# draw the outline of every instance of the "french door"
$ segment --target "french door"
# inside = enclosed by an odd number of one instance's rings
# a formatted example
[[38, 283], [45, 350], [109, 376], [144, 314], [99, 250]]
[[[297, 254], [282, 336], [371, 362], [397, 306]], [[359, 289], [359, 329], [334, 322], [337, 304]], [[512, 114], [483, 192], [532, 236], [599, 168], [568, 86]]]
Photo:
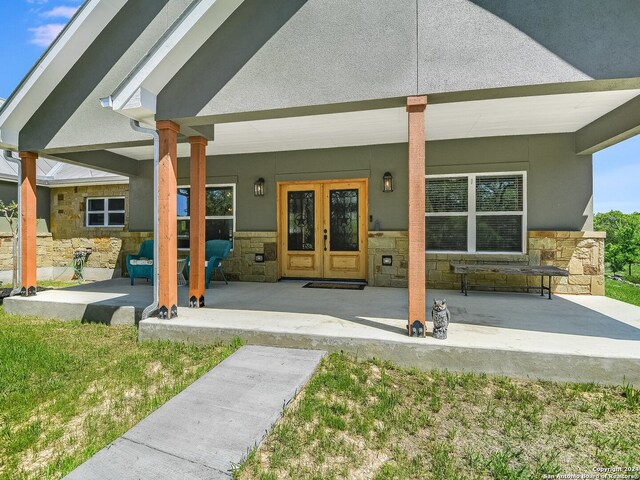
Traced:
[[280, 272], [282, 278], [302, 278], [355, 279], [362, 280], [366, 279], [367, 257], [367, 179], [357, 180], [279, 183], [278, 188], [278, 202], [279, 206], [278, 221]]

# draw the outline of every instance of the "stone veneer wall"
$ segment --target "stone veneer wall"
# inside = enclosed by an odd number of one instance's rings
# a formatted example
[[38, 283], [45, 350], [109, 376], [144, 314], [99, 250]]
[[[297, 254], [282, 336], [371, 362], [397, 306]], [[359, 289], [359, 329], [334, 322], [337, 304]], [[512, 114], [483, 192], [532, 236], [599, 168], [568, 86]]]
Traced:
[[[128, 253], [137, 253], [140, 243], [144, 240], [153, 238], [153, 232], [129, 232], [127, 228], [130, 208], [129, 202], [128, 184], [117, 184], [113, 185], [96, 185], [54, 188], [51, 191], [51, 205], [50, 228], [53, 240], [52, 251], [52, 260], [53, 266], [67, 266], [71, 260], [74, 250], [91, 248], [91, 253], [87, 258], [85, 268], [94, 268], [115, 270], [116, 277], [121, 273], [124, 259]], [[86, 205], [87, 197], [125, 197], [125, 227], [85, 227]]]
[[[36, 251], [38, 267], [49, 267], [53, 266], [52, 250], [53, 244], [51, 233], [37, 233], [37, 247]], [[0, 234], [0, 271], [12, 271], [13, 267], [13, 260], [12, 237], [10, 233], [2, 232]]]
[[[408, 233], [405, 231], [370, 231], [368, 235], [368, 285], [376, 286], [407, 287], [408, 247]], [[382, 255], [392, 255], [393, 262], [391, 266], [382, 266]]]
[[600, 232], [533, 231], [529, 231], [529, 256], [531, 265], [554, 265], [569, 270], [569, 277], [554, 277], [553, 291], [558, 293], [604, 295], [604, 252], [606, 233]]
[[[528, 254], [440, 254], [432, 253], [426, 254], [426, 288], [449, 289], [460, 289], [460, 275], [450, 272], [450, 262], [471, 264], [486, 263], [536, 265], [552, 265], [569, 270], [569, 277], [553, 277], [552, 292], [559, 293], [604, 295], [604, 232], [540, 231], [528, 231]], [[371, 231], [369, 235], [369, 285], [407, 287], [407, 263], [408, 247], [407, 232], [379, 232]], [[539, 277], [492, 274], [475, 274], [469, 278], [471, 283], [517, 287], [524, 285], [539, 286]], [[382, 255], [393, 255], [393, 266], [382, 266]]]
[[[277, 232], [235, 232], [233, 250], [227, 260], [223, 262], [223, 268], [226, 277], [230, 280], [248, 281], [257, 282], [276, 282], [278, 278], [277, 249]], [[264, 254], [264, 263], [255, 263], [255, 253]]]
[[[120, 185], [98, 185], [52, 188], [51, 192], [50, 233], [38, 233], [37, 244], [37, 258], [38, 274], [41, 279], [70, 277], [62, 271], [70, 264], [74, 251], [91, 249], [85, 264], [86, 279], [94, 276], [98, 279], [120, 275], [126, 254], [137, 252], [142, 241], [153, 238], [153, 232], [131, 232], [127, 231], [129, 206], [128, 201], [128, 184]], [[115, 228], [107, 228], [85, 227], [86, 197], [116, 197], [125, 196], [125, 227]], [[13, 267], [11, 243], [11, 237], [8, 233], [0, 234], [0, 269], [4, 278], [9, 276]], [[46, 270], [47, 266], [54, 268]]]
[[[69, 266], [75, 250], [91, 248], [93, 252], [88, 256], [85, 266], [85, 279], [101, 279], [111, 277], [111, 271], [115, 270], [115, 276], [119, 276], [124, 259], [128, 253], [137, 253], [140, 243], [144, 240], [153, 238], [153, 232], [121, 232], [121, 238], [106, 237], [62, 239], [64, 240], [54, 240], [51, 233], [37, 233], [37, 256], [38, 278], [44, 280], [60, 278], [65, 279], [71, 278], [72, 270], [63, 273], [64, 268]], [[9, 233], [0, 233], [0, 275], [5, 282], [10, 278], [13, 267], [12, 239]], [[92, 269], [105, 270], [100, 274], [96, 274]]]

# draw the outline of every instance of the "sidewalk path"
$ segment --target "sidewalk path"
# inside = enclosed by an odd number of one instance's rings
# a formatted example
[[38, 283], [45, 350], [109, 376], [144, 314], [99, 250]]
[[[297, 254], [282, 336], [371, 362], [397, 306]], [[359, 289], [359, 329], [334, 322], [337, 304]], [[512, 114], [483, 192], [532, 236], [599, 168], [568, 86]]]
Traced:
[[65, 477], [70, 480], [113, 479], [230, 479], [233, 466], [240, 463], [254, 446], [260, 443], [281, 415], [284, 408], [305, 385], [326, 352], [319, 351], [255, 346], [244, 346], [131, 429], [121, 437]]

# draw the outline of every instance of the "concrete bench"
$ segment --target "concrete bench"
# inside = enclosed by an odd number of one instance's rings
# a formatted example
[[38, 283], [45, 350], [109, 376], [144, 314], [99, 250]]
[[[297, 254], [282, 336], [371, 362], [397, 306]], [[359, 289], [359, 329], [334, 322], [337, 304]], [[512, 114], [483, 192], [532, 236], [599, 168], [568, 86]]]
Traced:
[[[569, 271], [553, 266], [538, 266], [520, 265], [498, 264], [461, 264], [451, 263], [450, 268], [453, 273], [461, 274], [461, 291], [467, 297], [468, 286], [467, 275], [471, 273], [491, 273], [509, 275], [540, 276], [540, 287], [534, 287], [526, 286], [527, 292], [531, 288], [540, 288], [540, 296], [544, 296], [544, 290], [548, 291], [548, 298], [551, 299], [551, 277], [556, 276], [568, 277]], [[544, 276], [548, 277], [548, 286], [544, 286]], [[474, 284], [473, 286], [480, 286], [480, 284]]]

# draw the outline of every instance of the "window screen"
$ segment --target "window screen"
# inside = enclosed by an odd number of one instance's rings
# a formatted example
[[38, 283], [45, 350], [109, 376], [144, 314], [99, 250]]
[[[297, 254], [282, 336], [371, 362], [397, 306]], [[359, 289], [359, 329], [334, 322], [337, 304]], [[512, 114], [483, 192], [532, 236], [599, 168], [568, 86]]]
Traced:
[[426, 178], [426, 209], [425, 214], [426, 236], [426, 246], [428, 251], [471, 252], [524, 252], [523, 236], [526, 229], [525, 210], [525, 174], [517, 174], [472, 174], [461, 176], [435, 176]]

